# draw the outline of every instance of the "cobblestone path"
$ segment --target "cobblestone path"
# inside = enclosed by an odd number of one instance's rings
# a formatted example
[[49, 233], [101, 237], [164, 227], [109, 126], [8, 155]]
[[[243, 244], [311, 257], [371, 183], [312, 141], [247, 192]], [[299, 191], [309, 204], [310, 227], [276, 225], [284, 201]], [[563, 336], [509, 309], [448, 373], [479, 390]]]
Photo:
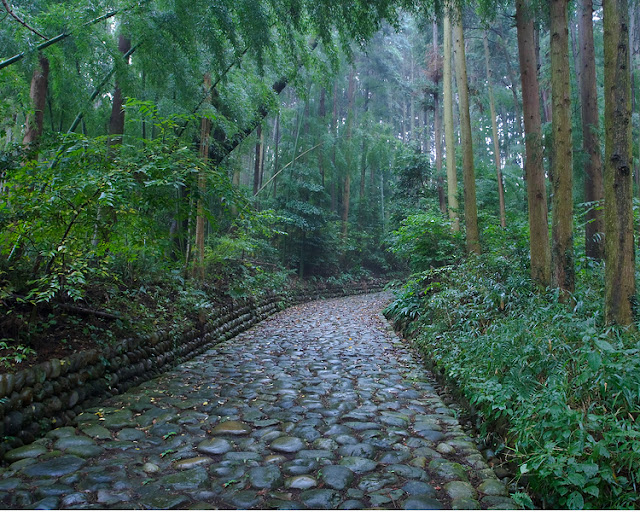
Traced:
[[365, 509], [515, 508], [505, 489], [437, 394], [418, 357], [402, 344], [378, 313], [391, 297], [386, 293], [308, 303], [280, 313], [252, 329], [165, 374], [78, 416], [78, 426], [57, 429], [30, 445], [6, 453], [7, 466], [0, 470], [0, 504], [7, 508], [103, 508]]

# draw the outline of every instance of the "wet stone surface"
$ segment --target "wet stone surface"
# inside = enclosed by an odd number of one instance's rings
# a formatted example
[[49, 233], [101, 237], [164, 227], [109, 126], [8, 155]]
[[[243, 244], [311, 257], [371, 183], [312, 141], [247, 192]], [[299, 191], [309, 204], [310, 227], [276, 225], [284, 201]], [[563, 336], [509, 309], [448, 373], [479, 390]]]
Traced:
[[394, 334], [379, 313], [392, 296], [388, 293], [312, 302], [289, 309], [167, 373], [77, 416], [77, 426], [57, 429], [32, 444], [6, 453], [0, 472], [0, 505], [6, 509], [95, 508], [191, 509], [224, 508], [247, 509], [473, 509], [516, 508], [515, 503], [435, 391], [434, 382], [417, 356]]

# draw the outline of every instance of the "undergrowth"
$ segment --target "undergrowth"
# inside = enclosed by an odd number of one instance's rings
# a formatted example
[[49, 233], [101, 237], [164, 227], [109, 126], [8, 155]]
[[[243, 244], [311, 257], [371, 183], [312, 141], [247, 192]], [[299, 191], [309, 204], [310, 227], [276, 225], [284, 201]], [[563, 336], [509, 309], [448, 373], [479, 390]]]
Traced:
[[518, 468], [518, 477], [525, 475], [533, 494], [543, 507], [576, 509], [589, 508], [634, 508], [638, 506], [638, 485], [640, 481], [640, 431], [637, 421], [640, 410], [640, 343], [636, 332], [604, 326], [602, 311], [603, 266], [586, 258], [581, 259], [577, 268], [579, 285], [571, 305], [559, 303], [557, 290], [534, 291], [524, 265], [514, 264], [513, 258], [493, 255], [473, 258], [459, 265], [430, 270], [414, 275], [385, 313], [407, 332], [413, 332], [414, 342], [445, 376], [454, 380], [481, 418], [484, 431], [499, 429], [504, 434], [509, 455]]

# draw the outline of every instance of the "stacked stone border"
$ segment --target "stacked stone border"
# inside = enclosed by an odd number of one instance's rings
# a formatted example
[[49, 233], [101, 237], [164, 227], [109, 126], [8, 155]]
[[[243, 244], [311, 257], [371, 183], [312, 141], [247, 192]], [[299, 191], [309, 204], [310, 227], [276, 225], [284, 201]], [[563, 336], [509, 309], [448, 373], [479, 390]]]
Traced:
[[72, 424], [76, 416], [86, 409], [111, 396], [123, 393], [130, 388], [151, 379], [177, 365], [192, 358], [248, 329], [269, 316], [290, 306], [324, 298], [332, 298], [381, 291], [386, 283], [382, 279], [340, 284], [319, 283], [315, 286], [293, 290], [285, 295], [275, 294], [235, 301], [231, 305], [210, 310], [201, 328], [179, 333], [157, 332], [147, 336], [126, 339], [104, 349], [92, 349], [76, 353], [65, 359], [52, 359], [20, 372], [0, 374], [0, 458], [9, 450], [30, 443], [51, 429]]

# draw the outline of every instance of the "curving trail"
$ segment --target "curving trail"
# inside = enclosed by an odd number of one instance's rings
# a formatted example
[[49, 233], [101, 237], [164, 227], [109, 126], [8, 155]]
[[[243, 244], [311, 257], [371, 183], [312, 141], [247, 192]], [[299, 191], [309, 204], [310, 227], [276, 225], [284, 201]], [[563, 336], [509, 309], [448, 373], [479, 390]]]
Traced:
[[438, 395], [419, 358], [398, 339], [379, 312], [392, 297], [387, 293], [312, 302], [280, 313], [248, 331], [165, 374], [78, 416], [78, 426], [56, 429], [34, 443], [6, 454], [11, 465], [0, 472], [0, 505], [9, 508], [183, 508], [363, 509], [516, 508], [505, 489]]

